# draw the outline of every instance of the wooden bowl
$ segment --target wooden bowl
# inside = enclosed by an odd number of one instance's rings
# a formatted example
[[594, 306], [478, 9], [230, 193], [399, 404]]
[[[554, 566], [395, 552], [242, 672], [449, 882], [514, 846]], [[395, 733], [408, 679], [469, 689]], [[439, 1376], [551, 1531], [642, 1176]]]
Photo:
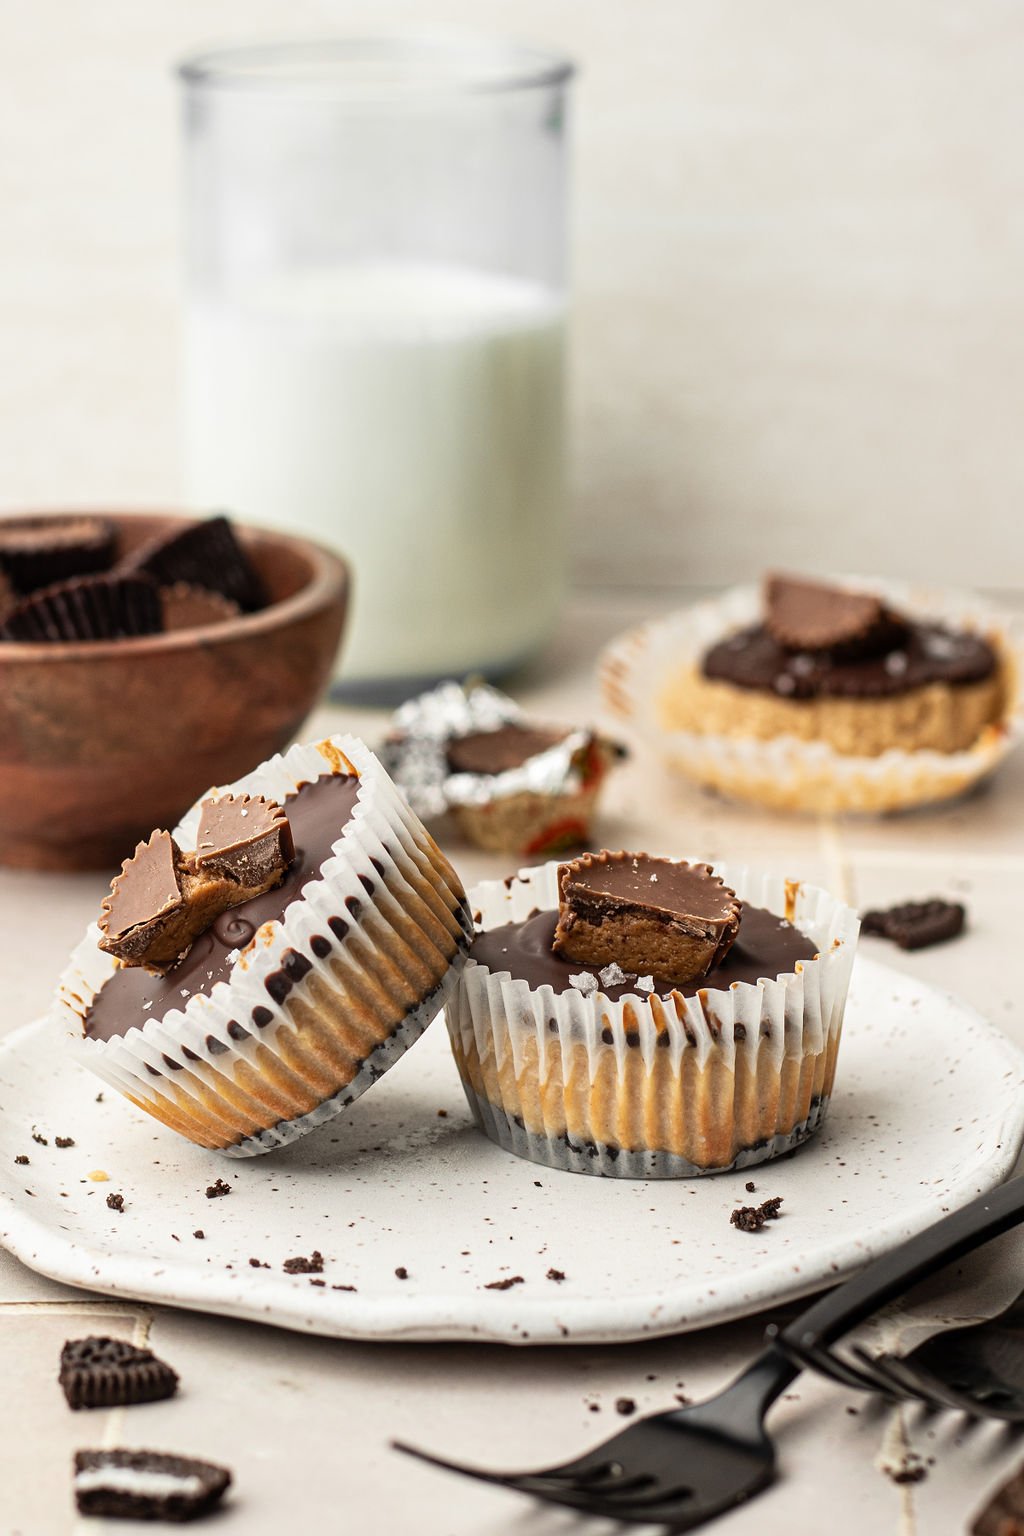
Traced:
[[[191, 803], [212, 785], [230, 782], [285, 746], [292, 739], [329, 680], [345, 620], [350, 578], [345, 563], [322, 547], [300, 538], [236, 524], [235, 529], [272, 596], [268, 608], [212, 625], [115, 641], [60, 643], [0, 642], [0, 863], [22, 867], [67, 870], [114, 867], [155, 827], [171, 828]], [[161, 530], [192, 519], [170, 514], [104, 514], [116, 523], [125, 551]]]

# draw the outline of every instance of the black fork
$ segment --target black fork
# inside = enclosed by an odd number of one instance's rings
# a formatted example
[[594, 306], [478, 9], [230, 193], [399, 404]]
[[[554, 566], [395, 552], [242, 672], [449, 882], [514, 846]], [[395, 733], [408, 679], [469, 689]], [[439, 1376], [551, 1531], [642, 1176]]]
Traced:
[[997, 1316], [937, 1333], [902, 1356], [888, 1352], [873, 1353], [856, 1344], [852, 1350], [855, 1360], [846, 1359], [822, 1346], [785, 1345], [785, 1351], [804, 1369], [812, 1369], [844, 1385], [881, 1395], [891, 1400], [917, 1400], [933, 1411], [952, 1410], [975, 1418], [988, 1417], [1016, 1424], [1024, 1423], [1024, 1293]]
[[862, 1272], [821, 1298], [782, 1331], [770, 1329], [767, 1347], [727, 1389], [705, 1402], [641, 1419], [577, 1460], [533, 1472], [503, 1473], [467, 1466], [397, 1441], [394, 1447], [430, 1463], [598, 1517], [628, 1522], [660, 1524], [678, 1532], [690, 1530], [754, 1495], [774, 1479], [776, 1454], [762, 1422], [768, 1409], [801, 1370], [800, 1352], [816, 1351], [917, 1282], [1020, 1221], [1024, 1215], [1024, 1180], [1023, 1176], [974, 1201], [867, 1266]]

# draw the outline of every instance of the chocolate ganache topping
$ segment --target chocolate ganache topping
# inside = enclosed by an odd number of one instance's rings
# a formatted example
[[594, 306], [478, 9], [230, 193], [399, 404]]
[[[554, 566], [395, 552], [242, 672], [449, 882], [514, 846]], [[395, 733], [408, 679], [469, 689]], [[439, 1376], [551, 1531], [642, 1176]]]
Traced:
[[[238, 950], [242, 950], [264, 923], [280, 919], [288, 905], [300, 896], [304, 887], [316, 878], [357, 804], [359, 781], [355, 775], [324, 775], [300, 786], [284, 803], [295, 846], [295, 856], [280, 885], [221, 914], [209, 928], [195, 939], [187, 953], [161, 977], [140, 968], [119, 968], [103, 985], [84, 1018], [85, 1036], [105, 1040], [126, 1033], [131, 1027], [162, 1018], [171, 1010], [184, 1007], [193, 993], [208, 994], [218, 982], [229, 978]], [[341, 915], [331, 925], [336, 938], [342, 933], [350, 918]]]
[[[559, 913], [555, 909], [477, 934], [470, 949], [469, 958], [495, 972], [508, 972], [516, 979], [525, 979], [533, 989], [547, 984], [558, 994], [570, 990], [572, 976], [585, 972], [594, 975], [601, 993], [614, 1001], [638, 991], [633, 980], [619, 986], [600, 983], [599, 968], [564, 958], [552, 949]], [[735, 982], [752, 983], [792, 972], [797, 963], [813, 959], [818, 950], [795, 926], [765, 909], [744, 903], [738, 934], [721, 963], [712, 967], [699, 981], [676, 986], [660, 981], [654, 987], [655, 996], [667, 997], [676, 992], [688, 997], [709, 988], [727, 988]]]
[[715, 644], [704, 654], [700, 669], [708, 680], [727, 682], [735, 687], [771, 692], [788, 699], [807, 699], [821, 696], [869, 699], [896, 696], [937, 682], [955, 687], [984, 681], [996, 671], [999, 662], [990, 644], [979, 634], [952, 631], [936, 623], [909, 622], [893, 644], [876, 653], [844, 657], [828, 651], [792, 651], [779, 644], [762, 624], [753, 625]]

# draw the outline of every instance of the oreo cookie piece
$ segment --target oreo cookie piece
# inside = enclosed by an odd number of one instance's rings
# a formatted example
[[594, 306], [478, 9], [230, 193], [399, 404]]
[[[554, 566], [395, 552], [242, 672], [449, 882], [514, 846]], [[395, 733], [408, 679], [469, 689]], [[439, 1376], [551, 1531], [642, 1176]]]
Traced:
[[247, 612], [267, 606], [267, 594], [261, 580], [226, 517], [216, 516], [158, 536], [132, 553], [122, 565], [121, 569], [149, 574], [164, 588], [180, 583], [217, 592]]
[[16, 517], [0, 519], [0, 568], [16, 592], [23, 595], [72, 577], [107, 570], [113, 562], [116, 549], [116, 531], [112, 521], [93, 515]]
[[217, 1504], [232, 1481], [232, 1474], [225, 1468], [206, 1461], [145, 1450], [79, 1450], [74, 1457], [74, 1491], [78, 1510], [82, 1515], [176, 1522], [185, 1522], [206, 1514]]
[[61, 1352], [59, 1382], [71, 1409], [105, 1408], [157, 1401], [174, 1395], [178, 1384], [178, 1374], [149, 1350], [119, 1339], [102, 1336], [92, 1336], [66, 1342]]
[[873, 910], [863, 913], [861, 921], [862, 932], [890, 939], [905, 950], [911, 950], [946, 941], [960, 935], [965, 925], [966, 912], [963, 905], [938, 898], [934, 898], [921, 902], [906, 902], [885, 910]]
[[43, 589], [21, 600], [0, 624], [0, 637], [10, 641], [58, 642], [116, 639], [161, 632], [163, 620], [159, 593], [155, 583], [147, 576], [110, 574], [75, 578]]

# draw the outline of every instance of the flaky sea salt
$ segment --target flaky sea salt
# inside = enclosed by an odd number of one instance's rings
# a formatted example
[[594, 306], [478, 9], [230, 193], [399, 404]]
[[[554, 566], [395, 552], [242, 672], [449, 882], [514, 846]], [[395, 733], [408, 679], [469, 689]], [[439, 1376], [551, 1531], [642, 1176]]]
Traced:
[[569, 976], [569, 985], [585, 996], [589, 995], [596, 991], [598, 986], [597, 978], [592, 973], [584, 972]]
[[602, 985], [607, 987], [612, 986], [620, 986], [626, 984], [628, 980], [627, 975], [617, 963], [613, 962], [599, 970], [599, 978]]
[[240, 957], [240, 951], [236, 948], [230, 951], [227, 957], [227, 959], [230, 964], [234, 964]]
[[656, 873], [652, 873], [649, 878], [650, 883], [658, 883], [658, 877]]
[[906, 672], [908, 667], [908, 658], [905, 652], [895, 651], [885, 658], [884, 666], [887, 673], [894, 676], [899, 676]]
[[654, 992], [654, 979], [650, 974], [645, 976], [638, 976], [636, 980], [636, 986], [637, 990], [649, 993]]

